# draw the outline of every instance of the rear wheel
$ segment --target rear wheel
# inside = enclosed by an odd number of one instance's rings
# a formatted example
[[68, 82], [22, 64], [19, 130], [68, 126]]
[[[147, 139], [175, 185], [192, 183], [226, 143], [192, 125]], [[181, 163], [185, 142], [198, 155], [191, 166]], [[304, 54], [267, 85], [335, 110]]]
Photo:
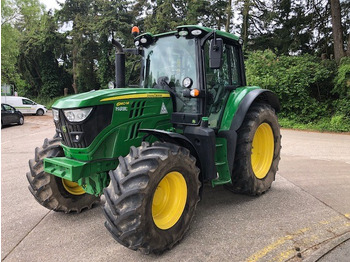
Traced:
[[86, 193], [77, 183], [66, 180], [43, 171], [43, 159], [47, 157], [57, 157], [64, 156], [63, 150], [60, 144], [61, 140], [60, 138], [54, 138], [53, 140], [45, 139], [43, 146], [35, 149], [35, 155], [34, 159], [29, 160], [30, 171], [26, 175], [29, 182], [29, 190], [38, 202], [43, 206], [51, 210], [65, 212], [65, 213], [76, 212], [78, 213], [85, 209], [90, 209], [94, 204], [99, 202], [99, 198]]
[[275, 178], [280, 158], [281, 141], [280, 128], [276, 115], [272, 107], [266, 104], [256, 104], [251, 107], [247, 113], [244, 121], [238, 131], [237, 146], [235, 157], [234, 168], [232, 176], [232, 185], [227, 186], [231, 190], [238, 193], [243, 193], [251, 195], [259, 195], [267, 191], [270, 187]]
[[199, 199], [199, 191], [200, 183], [198, 178], [199, 170], [195, 164], [195, 158], [191, 156], [188, 150], [173, 144], [157, 142], [151, 146], [144, 141], [139, 148], [131, 147], [129, 155], [124, 158], [119, 158], [120, 163], [116, 170], [110, 172], [111, 181], [109, 186], [104, 191], [106, 202], [104, 206], [104, 212], [107, 220], [105, 225], [115, 239], [123, 245], [133, 250], [139, 250], [144, 253], [160, 253], [172, 246], [182, 239], [189, 226]]

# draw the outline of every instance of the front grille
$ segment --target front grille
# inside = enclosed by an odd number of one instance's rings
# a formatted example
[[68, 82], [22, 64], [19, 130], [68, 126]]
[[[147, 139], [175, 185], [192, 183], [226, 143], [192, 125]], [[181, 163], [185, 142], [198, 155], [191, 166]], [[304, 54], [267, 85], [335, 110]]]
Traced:
[[87, 119], [81, 122], [77, 123], [73, 123], [68, 121], [64, 115], [63, 110], [59, 109], [59, 121], [55, 121], [56, 130], [62, 139], [62, 143], [68, 147], [79, 148], [83, 148], [88, 147], [99, 133], [111, 123], [113, 110], [113, 104], [95, 106], [90, 114]]

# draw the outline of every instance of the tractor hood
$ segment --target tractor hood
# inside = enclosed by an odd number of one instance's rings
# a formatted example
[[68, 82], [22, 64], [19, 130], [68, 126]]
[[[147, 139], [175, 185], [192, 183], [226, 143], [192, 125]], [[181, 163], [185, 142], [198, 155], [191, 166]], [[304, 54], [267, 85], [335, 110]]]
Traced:
[[95, 90], [88, 92], [74, 95], [63, 98], [58, 100], [54, 103], [52, 107], [58, 109], [79, 108], [111, 103], [111, 102], [120, 100], [124, 99], [141, 98], [164, 97], [170, 97], [170, 94], [166, 91], [157, 89], [137, 88], [122, 88], [118, 89], [111, 89]]

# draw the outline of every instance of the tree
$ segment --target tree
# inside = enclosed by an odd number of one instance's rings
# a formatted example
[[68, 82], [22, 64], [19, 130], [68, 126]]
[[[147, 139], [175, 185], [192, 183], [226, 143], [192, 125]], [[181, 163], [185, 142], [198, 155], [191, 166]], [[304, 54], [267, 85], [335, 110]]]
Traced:
[[343, 39], [343, 32], [341, 22], [341, 11], [340, 4], [339, 0], [330, 0], [331, 11], [332, 21], [332, 28], [334, 44], [334, 56], [337, 63], [339, 63], [341, 58], [345, 56], [345, 53], [343, 45], [344, 40]]

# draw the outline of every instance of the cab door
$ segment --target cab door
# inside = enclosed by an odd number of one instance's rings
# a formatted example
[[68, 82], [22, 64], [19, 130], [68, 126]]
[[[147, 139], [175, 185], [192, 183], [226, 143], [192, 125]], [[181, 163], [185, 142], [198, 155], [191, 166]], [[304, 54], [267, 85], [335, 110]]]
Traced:
[[206, 103], [206, 113], [209, 118], [209, 123], [210, 127], [215, 129], [219, 129], [221, 122], [222, 117], [226, 104], [229, 94], [236, 88], [242, 85], [241, 73], [239, 53], [239, 46], [232, 44], [224, 42], [222, 60], [221, 67], [218, 69], [214, 69], [210, 68], [209, 63], [209, 44], [205, 44], [205, 61], [206, 83], [207, 96]]

